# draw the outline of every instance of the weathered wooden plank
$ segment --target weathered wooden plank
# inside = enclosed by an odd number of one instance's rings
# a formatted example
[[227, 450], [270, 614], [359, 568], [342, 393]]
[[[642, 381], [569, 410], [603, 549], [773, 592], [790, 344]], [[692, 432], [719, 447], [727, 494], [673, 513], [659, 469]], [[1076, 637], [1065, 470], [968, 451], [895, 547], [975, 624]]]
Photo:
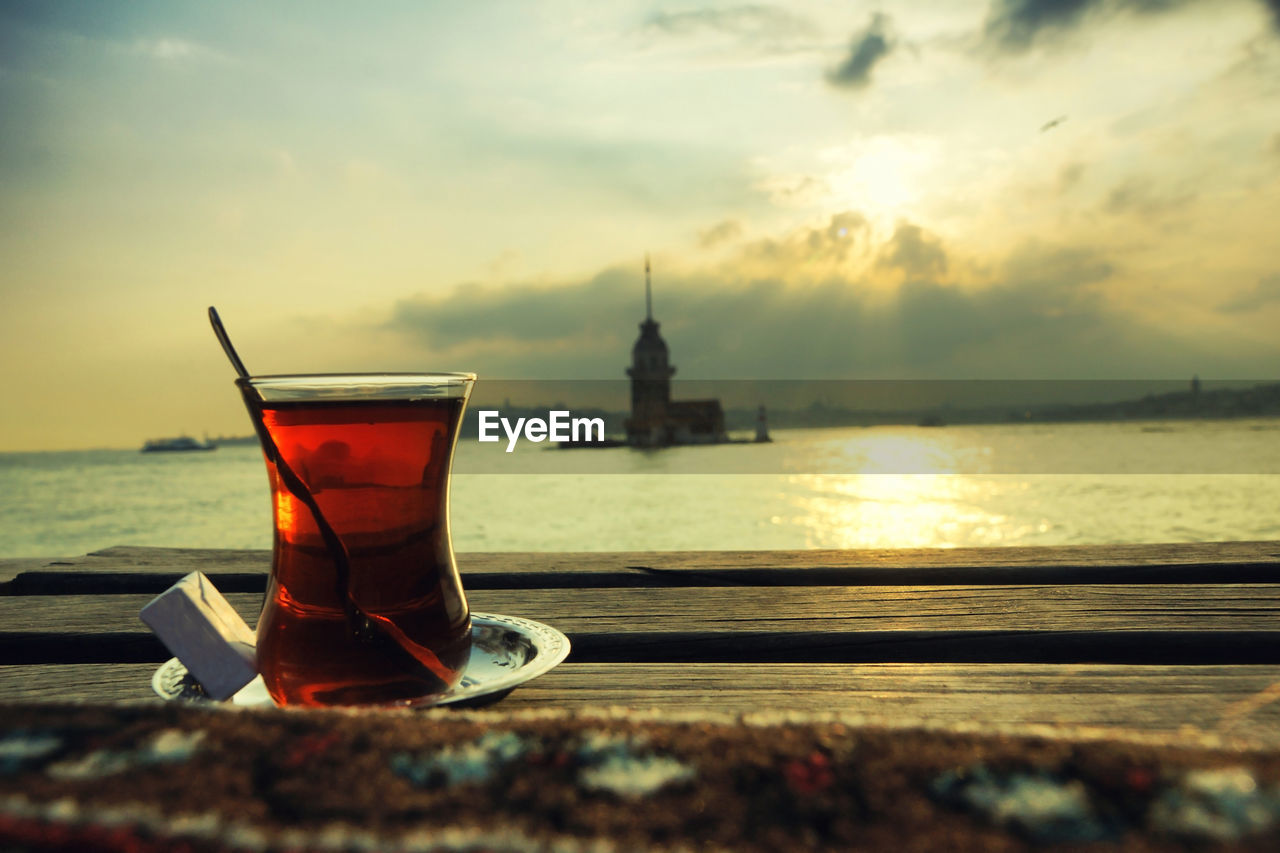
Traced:
[[1280, 666], [1143, 666], [978, 664], [686, 664], [678, 666], [647, 664], [568, 664], [518, 689], [502, 701], [501, 708], [628, 706], [666, 711], [717, 711], [733, 713], [768, 711], [853, 713], [897, 721], [916, 720], [932, 724], [1046, 725], [1107, 726], [1148, 731], [1176, 731], [1187, 727], [1280, 744]]
[[[1031, 585], [1005, 586], [739, 588], [729, 587], [551, 590], [472, 590], [468, 595], [472, 609], [548, 621], [567, 630], [621, 633], [746, 631], [913, 630], [933, 629], [1141, 631], [1145, 630], [1280, 631], [1280, 584], [1207, 584], [1192, 586]], [[0, 598], [0, 626], [11, 632], [95, 632], [146, 631], [136, 615], [151, 598], [145, 595], [93, 596], [67, 595]], [[232, 593], [227, 598], [252, 626], [262, 603], [261, 594]]]
[[[1002, 661], [1223, 662], [1256, 663], [1280, 662], [1280, 585], [1206, 585], [1158, 585], [740, 588], [529, 590], [474, 590], [470, 596], [473, 609], [547, 621], [571, 635], [576, 661], [616, 661]], [[136, 618], [148, 595], [11, 597], [0, 599], [0, 659], [12, 662], [125, 662], [163, 659], [164, 652]], [[228, 599], [252, 625], [262, 597], [251, 594], [231, 594]]]
[[[1280, 581], [1280, 542], [1243, 542], [1041, 547], [717, 552], [483, 553], [459, 554], [459, 564], [469, 588], [566, 588], [639, 586], [748, 585], [773, 586], [1058, 583], [1251, 583]], [[224, 591], [260, 592], [270, 559], [268, 551], [152, 548], [120, 546], [75, 558], [52, 561], [15, 561], [13, 566], [0, 565], [0, 594], [32, 594], [158, 592], [195, 568], [207, 572]]]
[[[923, 630], [799, 632], [783, 630], [763, 632], [641, 632], [620, 634], [566, 630], [573, 643], [572, 659], [577, 662], [605, 662], [623, 665], [638, 662], [665, 662], [670, 664], [759, 662], [855, 663], [859, 662], [1188, 664], [1280, 664], [1280, 634], [1274, 631], [1086, 631], [937, 629]], [[87, 632], [44, 634], [17, 634], [0, 631], [0, 659], [15, 665], [43, 664], [160, 662], [170, 656], [158, 640], [150, 634]]]
[[[507, 695], [495, 709], [625, 707], [673, 712], [696, 711], [743, 713], [765, 711], [841, 713], [938, 725], [952, 724], [1109, 726], [1153, 732], [1172, 732], [1188, 727], [1280, 745], [1280, 666], [1193, 666], [854, 664], [631, 664], [624, 666], [570, 662]], [[156, 700], [149, 686], [155, 663], [134, 664], [75, 664], [51, 666], [0, 666], [0, 701], [74, 700], [83, 701]]]
[[47, 558], [10, 558], [0, 559], [0, 588], [17, 577], [28, 572], [48, 570], [56, 570], [63, 567], [69, 568], [74, 565], [75, 561], [84, 559], [84, 557], [68, 558], [61, 557]]
[[151, 678], [157, 667], [157, 663], [22, 665], [0, 665], [0, 701], [8, 702], [27, 701], [72, 701], [101, 702], [151, 699], [161, 701], [150, 688]]

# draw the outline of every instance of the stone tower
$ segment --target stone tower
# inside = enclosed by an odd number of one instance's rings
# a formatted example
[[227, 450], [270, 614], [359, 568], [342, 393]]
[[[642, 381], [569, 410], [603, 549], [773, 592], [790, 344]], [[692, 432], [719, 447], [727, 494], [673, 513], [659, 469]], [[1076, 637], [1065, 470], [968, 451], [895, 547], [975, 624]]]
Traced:
[[671, 396], [671, 378], [676, 372], [675, 367], [670, 365], [667, 345], [659, 333], [659, 324], [653, 320], [649, 258], [645, 257], [645, 285], [646, 319], [639, 325], [640, 335], [632, 349], [632, 365], [626, 370], [631, 379], [631, 415], [626, 424], [629, 444], [643, 446], [658, 446], [668, 443], [666, 432], [667, 412]]

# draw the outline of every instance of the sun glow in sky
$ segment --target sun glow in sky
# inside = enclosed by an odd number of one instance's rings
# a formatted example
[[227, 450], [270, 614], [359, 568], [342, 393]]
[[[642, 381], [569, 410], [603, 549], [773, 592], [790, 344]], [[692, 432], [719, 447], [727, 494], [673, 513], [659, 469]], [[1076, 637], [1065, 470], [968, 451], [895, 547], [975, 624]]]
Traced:
[[1184, 377], [1272, 379], [1280, 372], [1280, 265], [1271, 246], [1280, 212], [1280, 5], [1274, 0], [1195, 0], [1158, 4], [1118, 0], [965, 0], [947, 4], [663, 2], [315, 3], [299, 8], [241, 2], [44, 3], [0, 1], [0, 299], [0, 355], [7, 366], [0, 450], [136, 445], [150, 435], [246, 432], [246, 420], [203, 313], [217, 303], [251, 369], [261, 372], [455, 368], [503, 378], [620, 378], [642, 309], [641, 257], [653, 253], [658, 316], [684, 378], [1101, 378]]

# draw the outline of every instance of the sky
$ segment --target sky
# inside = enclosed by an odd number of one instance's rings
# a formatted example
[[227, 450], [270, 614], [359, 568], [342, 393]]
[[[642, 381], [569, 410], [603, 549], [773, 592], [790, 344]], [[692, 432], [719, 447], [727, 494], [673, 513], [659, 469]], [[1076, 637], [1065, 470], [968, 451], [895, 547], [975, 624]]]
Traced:
[[0, 2], [0, 351], [4, 391], [0, 451], [139, 445], [147, 437], [249, 432], [230, 370], [206, 324], [205, 307], [217, 305], [246, 363], [257, 373], [387, 370], [469, 370], [494, 379], [621, 378], [643, 313], [643, 256], [652, 255], [655, 311], [682, 379], [1276, 379], [1280, 371], [1280, 260], [1273, 245], [1280, 215], [1280, 2], [1276, 0], [960, 0], [944, 3], [474, 2], [470, 3]]

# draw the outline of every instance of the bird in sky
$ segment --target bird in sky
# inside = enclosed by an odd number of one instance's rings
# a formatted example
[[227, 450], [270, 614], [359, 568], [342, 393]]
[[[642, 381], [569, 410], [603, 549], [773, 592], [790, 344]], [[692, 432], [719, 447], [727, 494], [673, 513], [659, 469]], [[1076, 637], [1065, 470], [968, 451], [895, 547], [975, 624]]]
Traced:
[[1069, 117], [1066, 115], [1062, 115], [1047, 122], [1040, 128], [1040, 132], [1043, 133], [1063, 123]]

